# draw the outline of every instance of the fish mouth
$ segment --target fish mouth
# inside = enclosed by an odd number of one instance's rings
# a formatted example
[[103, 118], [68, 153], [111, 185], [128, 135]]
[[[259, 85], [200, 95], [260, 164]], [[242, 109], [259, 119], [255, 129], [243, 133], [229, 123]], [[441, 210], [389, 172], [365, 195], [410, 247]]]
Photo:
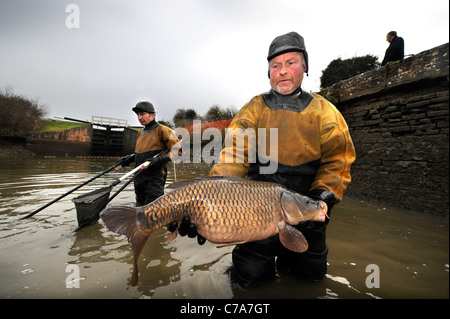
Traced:
[[319, 209], [319, 216], [324, 216], [329, 219], [330, 219], [329, 215], [327, 214], [328, 210], [328, 207], [326, 203], [320, 200], [317, 204]]
[[281, 195], [281, 206], [286, 223], [291, 225], [295, 225], [303, 221], [309, 220], [324, 221], [326, 216], [327, 208], [326, 204], [324, 202], [318, 201], [306, 196], [295, 193], [286, 192]]
[[[302, 221], [310, 220], [317, 221], [325, 222], [326, 218], [330, 219], [327, 213], [328, 213], [328, 207], [326, 203], [321, 200], [318, 200], [318, 201], [310, 199], [309, 203], [317, 207], [313, 208], [304, 210], [300, 210], [300, 213], [302, 217]], [[295, 220], [296, 224], [300, 222]], [[313, 203], [310, 202], [312, 201]]]

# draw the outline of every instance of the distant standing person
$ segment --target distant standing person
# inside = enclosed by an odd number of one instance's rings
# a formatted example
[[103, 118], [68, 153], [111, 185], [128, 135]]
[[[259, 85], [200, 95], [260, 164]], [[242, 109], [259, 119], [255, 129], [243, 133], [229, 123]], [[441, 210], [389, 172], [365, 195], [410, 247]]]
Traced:
[[402, 37], [397, 36], [397, 32], [396, 31], [392, 31], [387, 34], [386, 39], [390, 44], [386, 51], [384, 58], [381, 64], [383, 66], [390, 62], [396, 61], [403, 60], [404, 56], [404, 41]]
[[[181, 152], [179, 149], [180, 143], [174, 131], [168, 127], [159, 123], [155, 119], [155, 110], [152, 104], [147, 101], [140, 102], [132, 109], [136, 114], [140, 123], [144, 126], [138, 134], [137, 139], [134, 156], [126, 156], [122, 158], [124, 166], [129, 164], [130, 162], [135, 161], [136, 167], [151, 159], [151, 163], [149, 167], [143, 171], [140, 175], [135, 178], [134, 183], [137, 206], [145, 205], [153, 201], [164, 194], [164, 186], [166, 181], [167, 173], [166, 163], [170, 161], [174, 153], [172, 152]], [[165, 149], [172, 151], [168, 154], [164, 155], [158, 155]]]

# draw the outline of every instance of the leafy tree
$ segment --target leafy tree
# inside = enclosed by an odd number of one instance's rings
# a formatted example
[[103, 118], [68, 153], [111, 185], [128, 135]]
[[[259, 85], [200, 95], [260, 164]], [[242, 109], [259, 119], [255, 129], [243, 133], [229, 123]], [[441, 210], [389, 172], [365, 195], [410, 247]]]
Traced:
[[322, 71], [322, 76], [320, 77], [321, 85], [322, 89], [329, 87], [334, 84], [342, 80], [344, 80], [373, 69], [377, 68], [380, 65], [376, 56], [370, 55], [359, 57], [355, 57], [348, 59], [342, 60], [340, 57], [330, 62], [326, 69]]
[[167, 126], [171, 128], [172, 128], [175, 126], [171, 123], [173, 122], [162, 120], [158, 120], [158, 124], [159, 123], [163, 125]]
[[186, 127], [193, 124], [193, 120], [198, 119], [200, 119], [200, 117], [194, 109], [177, 109], [173, 118], [173, 123], [174, 123], [176, 127]]
[[189, 126], [193, 124], [193, 120], [200, 120], [203, 122], [210, 122], [222, 120], [232, 119], [238, 112], [234, 107], [230, 107], [223, 109], [218, 105], [212, 105], [203, 117], [197, 114], [197, 112], [193, 109], [177, 109], [173, 118], [173, 122], [176, 127], [185, 127]]
[[209, 109], [203, 118], [203, 121], [208, 122], [216, 121], [221, 120], [223, 116], [223, 112], [220, 107], [221, 106], [215, 105], [209, 108]]
[[9, 88], [3, 92], [0, 89], [0, 136], [12, 136], [23, 137], [38, 129], [42, 122], [42, 118], [46, 113], [45, 107], [26, 97], [15, 94]]
[[238, 110], [233, 106], [228, 107], [224, 112], [226, 113], [224, 113], [225, 117], [224, 119], [231, 119], [235, 117], [238, 113]]
[[214, 105], [209, 109], [203, 118], [203, 121], [208, 122], [223, 120], [231, 119], [237, 114], [237, 110], [233, 107], [230, 107], [224, 110], [219, 106], [218, 105]]

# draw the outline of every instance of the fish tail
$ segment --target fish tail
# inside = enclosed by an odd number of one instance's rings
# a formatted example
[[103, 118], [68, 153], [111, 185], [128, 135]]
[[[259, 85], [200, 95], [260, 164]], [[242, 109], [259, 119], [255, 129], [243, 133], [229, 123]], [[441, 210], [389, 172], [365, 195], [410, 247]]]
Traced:
[[132, 277], [131, 280], [131, 286], [135, 286], [137, 284], [138, 276], [138, 269], [137, 260], [150, 234], [145, 234], [139, 229], [137, 221], [138, 213], [135, 207], [123, 206], [115, 206], [103, 210], [100, 216], [105, 224], [110, 230], [127, 236], [128, 240], [132, 247], [134, 260]]

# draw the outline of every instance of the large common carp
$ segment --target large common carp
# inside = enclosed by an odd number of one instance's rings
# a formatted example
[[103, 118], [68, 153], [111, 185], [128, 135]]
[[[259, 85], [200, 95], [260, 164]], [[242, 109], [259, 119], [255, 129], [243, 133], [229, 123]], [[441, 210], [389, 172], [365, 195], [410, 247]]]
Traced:
[[234, 177], [225, 177], [208, 177], [176, 182], [170, 185], [174, 190], [160, 197], [148, 205], [139, 207], [115, 206], [105, 209], [101, 214], [101, 218], [109, 229], [115, 232], [126, 235], [132, 246], [134, 259], [134, 267], [131, 282], [132, 287], [137, 283], [138, 275], [137, 261], [144, 245], [152, 232], [177, 220], [179, 226], [184, 215], [189, 215], [191, 222], [196, 225], [197, 232], [211, 242], [225, 246], [265, 239], [278, 233], [281, 243], [287, 248], [296, 252], [303, 252], [307, 250], [308, 244], [302, 233], [292, 226], [306, 220], [310, 220], [320, 214], [326, 215], [326, 208], [320, 202], [294, 192], [274, 183], [255, 181]]

